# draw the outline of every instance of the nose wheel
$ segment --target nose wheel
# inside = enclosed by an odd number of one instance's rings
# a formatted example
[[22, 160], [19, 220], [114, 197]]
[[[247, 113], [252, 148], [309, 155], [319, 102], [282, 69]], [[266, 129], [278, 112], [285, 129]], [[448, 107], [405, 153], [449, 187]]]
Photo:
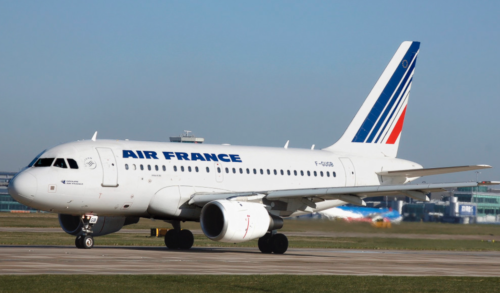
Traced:
[[92, 236], [90, 235], [80, 235], [76, 237], [75, 242], [75, 246], [80, 249], [89, 249], [93, 247], [94, 245], [94, 240]]
[[94, 244], [94, 240], [92, 234], [93, 230], [92, 229], [93, 225], [97, 223], [98, 217], [96, 216], [87, 216], [83, 215], [81, 219], [82, 225], [82, 235], [78, 235], [75, 240], [75, 246], [80, 249], [88, 249], [93, 248]]
[[268, 253], [283, 254], [287, 251], [288, 247], [288, 241], [287, 237], [283, 234], [278, 233], [278, 234], [267, 233], [267, 234], [260, 238], [259, 237], [258, 244], [259, 250], [263, 253]]

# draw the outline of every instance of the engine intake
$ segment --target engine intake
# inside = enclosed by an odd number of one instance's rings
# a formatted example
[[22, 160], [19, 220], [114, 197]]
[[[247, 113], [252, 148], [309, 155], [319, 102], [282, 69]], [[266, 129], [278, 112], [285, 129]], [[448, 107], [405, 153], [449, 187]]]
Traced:
[[[126, 225], [138, 223], [140, 218], [136, 217], [99, 217], [97, 223], [93, 225], [93, 236], [100, 236], [110, 234], [119, 231], [122, 227]], [[81, 216], [76, 216], [64, 214], [59, 214], [58, 216], [60, 225], [65, 232], [69, 234], [77, 236], [82, 234], [82, 229], [83, 225], [80, 220]]]
[[205, 235], [211, 240], [223, 242], [237, 243], [247, 241], [261, 237], [267, 233], [267, 231], [281, 228], [283, 225], [283, 221], [280, 217], [274, 216], [270, 216], [267, 210], [262, 204], [236, 201], [222, 200], [218, 200], [207, 203], [202, 209], [200, 220], [201, 227]]

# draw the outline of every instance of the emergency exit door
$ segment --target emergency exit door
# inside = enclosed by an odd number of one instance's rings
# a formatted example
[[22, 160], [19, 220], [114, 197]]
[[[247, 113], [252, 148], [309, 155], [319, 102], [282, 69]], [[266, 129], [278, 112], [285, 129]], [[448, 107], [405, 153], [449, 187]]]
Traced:
[[102, 187], [118, 187], [118, 172], [117, 168], [116, 159], [113, 152], [110, 148], [96, 148], [99, 155], [103, 172]]
[[352, 161], [348, 158], [340, 158], [340, 160], [344, 168], [345, 174], [345, 186], [355, 186], [356, 180], [356, 176], [354, 167]]

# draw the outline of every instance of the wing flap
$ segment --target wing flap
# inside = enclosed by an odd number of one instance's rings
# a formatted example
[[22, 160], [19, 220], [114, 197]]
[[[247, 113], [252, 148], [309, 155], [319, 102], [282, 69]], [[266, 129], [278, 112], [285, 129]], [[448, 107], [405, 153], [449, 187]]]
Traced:
[[433, 168], [415, 169], [401, 170], [387, 171], [377, 172], [378, 175], [384, 176], [405, 177], [409, 178], [414, 177], [419, 177], [433, 175], [445, 174], [457, 172], [470, 171], [491, 168], [491, 166], [487, 165], [469, 165], [467, 166], [459, 166], [449, 167]]

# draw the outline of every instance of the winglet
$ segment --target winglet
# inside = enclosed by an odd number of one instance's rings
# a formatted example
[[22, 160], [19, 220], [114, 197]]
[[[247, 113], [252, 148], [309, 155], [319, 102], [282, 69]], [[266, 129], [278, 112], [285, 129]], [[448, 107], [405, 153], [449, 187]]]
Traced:
[[92, 141], [96, 141], [97, 137], [98, 131], [96, 131], [93, 136], [92, 139]]
[[289, 140], [288, 139], [284, 147], [286, 149], [287, 149], [289, 144]]

